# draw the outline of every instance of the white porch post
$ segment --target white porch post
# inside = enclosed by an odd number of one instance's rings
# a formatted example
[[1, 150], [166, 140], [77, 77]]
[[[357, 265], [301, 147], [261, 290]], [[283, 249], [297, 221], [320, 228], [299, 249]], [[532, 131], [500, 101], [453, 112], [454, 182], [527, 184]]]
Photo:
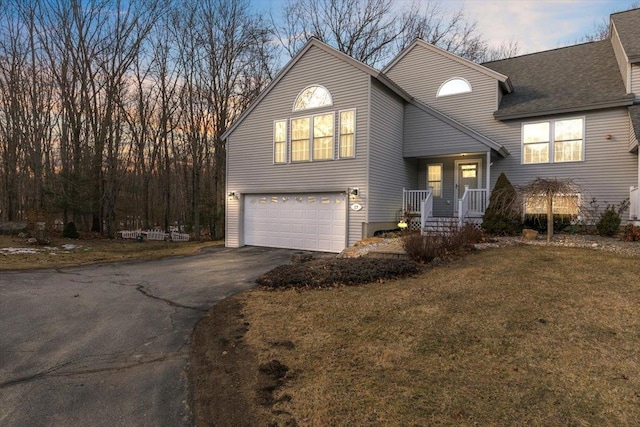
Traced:
[[487, 191], [487, 197], [488, 199], [488, 194], [490, 190], [490, 184], [491, 180], [490, 179], [491, 175], [490, 171], [491, 167], [491, 153], [489, 150], [486, 154], [486, 178], [485, 187]]

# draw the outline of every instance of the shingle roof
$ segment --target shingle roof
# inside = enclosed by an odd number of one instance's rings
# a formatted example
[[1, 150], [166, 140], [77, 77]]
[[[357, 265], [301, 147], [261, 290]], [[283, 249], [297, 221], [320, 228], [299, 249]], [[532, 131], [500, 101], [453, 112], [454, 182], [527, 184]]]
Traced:
[[640, 62], [640, 9], [631, 9], [633, 10], [612, 14], [611, 19], [614, 24], [619, 37], [629, 61], [633, 63]]
[[499, 119], [511, 119], [592, 109], [621, 105], [631, 105], [633, 96], [627, 94], [619, 71], [610, 40], [600, 41], [576, 45], [482, 64], [486, 67], [508, 76], [511, 80], [514, 88], [513, 92], [504, 96], [495, 117]]

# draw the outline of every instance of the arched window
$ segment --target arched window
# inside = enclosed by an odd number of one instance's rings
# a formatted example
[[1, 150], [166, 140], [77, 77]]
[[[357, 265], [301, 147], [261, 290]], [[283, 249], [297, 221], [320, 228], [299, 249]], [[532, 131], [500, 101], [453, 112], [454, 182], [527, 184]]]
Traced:
[[309, 86], [302, 90], [294, 102], [293, 111], [297, 111], [333, 105], [331, 96], [327, 89], [321, 86], [313, 85], [314, 86]]
[[462, 78], [452, 78], [443, 83], [438, 90], [437, 95], [438, 97], [470, 92], [472, 91], [470, 83], [466, 80]]

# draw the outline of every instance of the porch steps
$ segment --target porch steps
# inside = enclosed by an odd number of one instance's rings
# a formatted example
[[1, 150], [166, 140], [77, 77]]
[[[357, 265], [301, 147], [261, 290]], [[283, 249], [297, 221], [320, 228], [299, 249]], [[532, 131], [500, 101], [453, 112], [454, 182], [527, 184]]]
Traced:
[[[447, 233], [458, 228], [458, 217], [429, 217], [425, 222], [425, 226], [423, 230], [423, 234], [436, 234]], [[472, 224], [479, 227], [482, 222], [482, 218], [478, 217], [470, 217], [465, 219], [465, 224]]]

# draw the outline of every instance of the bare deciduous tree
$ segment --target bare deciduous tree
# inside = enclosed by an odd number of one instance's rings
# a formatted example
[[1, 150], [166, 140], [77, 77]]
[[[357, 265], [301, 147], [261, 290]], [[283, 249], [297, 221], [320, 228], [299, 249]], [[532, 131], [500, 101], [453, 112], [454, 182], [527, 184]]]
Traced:
[[497, 58], [502, 54], [511, 54], [517, 51], [517, 44], [511, 44], [502, 48], [492, 50], [482, 38], [477, 23], [466, 19], [463, 8], [450, 12], [437, 0], [413, 1], [408, 6], [398, 9], [397, 4], [390, 0], [291, 0], [285, 4], [277, 17], [271, 16], [274, 35], [280, 42], [285, 52], [292, 57], [310, 37], [314, 37], [363, 62], [378, 68], [388, 61], [400, 51], [410, 45], [415, 39], [419, 38], [470, 60], [479, 62]]
[[[603, 19], [593, 23], [593, 28], [588, 32], [576, 40], [576, 43], [583, 43], [604, 40], [608, 38], [610, 34], [610, 30], [609, 19]], [[636, 1], [629, 3], [627, 7], [624, 7], [612, 13], [625, 11], [640, 7], [640, 2]]]

